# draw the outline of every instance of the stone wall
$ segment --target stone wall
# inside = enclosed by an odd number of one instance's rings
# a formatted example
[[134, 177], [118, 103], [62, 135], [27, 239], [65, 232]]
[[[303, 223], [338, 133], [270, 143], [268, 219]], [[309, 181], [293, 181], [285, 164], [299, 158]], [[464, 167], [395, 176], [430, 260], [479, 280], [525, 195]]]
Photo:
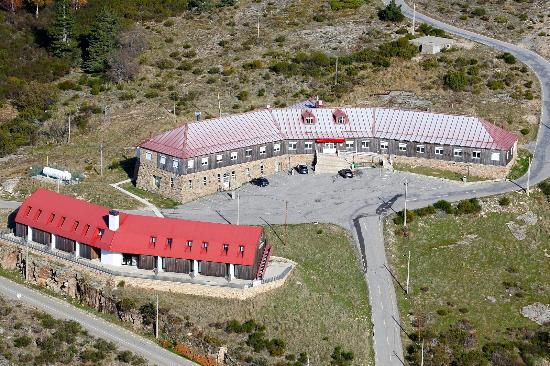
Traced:
[[[180, 202], [187, 202], [219, 191], [235, 189], [254, 178], [271, 175], [277, 172], [289, 171], [293, 167], [299, 164], [311, 164], [313, 160], [313, 154], [285, 155], [228, 166], [185, 175], [175, 175], [174, 173], [157, 168], [156, 163], [156, 153], [153, 152], [153, 157], [150, 161], [144, 158], [145, 153], [142, 149], [136, 185], [142, 189], [160, 194]], [[153, 176], [161, 177], [160, 187], [156, 187]], [[230, 183], [224, 184], [223, 174], [228, 174]]]

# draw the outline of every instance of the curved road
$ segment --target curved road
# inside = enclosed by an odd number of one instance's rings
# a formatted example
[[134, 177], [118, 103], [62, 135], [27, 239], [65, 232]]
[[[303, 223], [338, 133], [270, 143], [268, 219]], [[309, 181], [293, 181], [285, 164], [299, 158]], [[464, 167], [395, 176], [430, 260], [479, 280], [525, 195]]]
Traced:
[[75, 307], [65, 301], [48, 296], [2, 277], [0, 277], [0, 293], [9, 299], [23, 302], [49, 314], [57, 318], [76, 321], [82, 325], [90, 334], [115, 343], [119, 348], [131, 351], [142, 356], [152, 364], [162, 366], [196, 366], [196, 364], [172, 353], [162, 348], [156, 344], [127, 330]]

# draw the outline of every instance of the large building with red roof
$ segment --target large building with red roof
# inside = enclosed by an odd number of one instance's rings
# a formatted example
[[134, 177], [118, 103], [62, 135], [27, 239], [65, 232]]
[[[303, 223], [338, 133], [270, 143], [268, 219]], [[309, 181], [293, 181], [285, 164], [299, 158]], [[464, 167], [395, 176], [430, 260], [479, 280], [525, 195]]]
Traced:
[[517, 136], [481, 118], [475, 117], [383, 108], [327, 108], [319, 102], [307, 101], [287, 108], [271, 108], [207, 120], [187, 123], [178, 128], [160, 134], [142, 143], [138, 148], [139, 166], [137, 181], [138, 187], [165, 195], [180, 201], [188, 201], [202, 195], [233, 188], [253, 178], [289, 169], [296, 163], [314, 165], [319, 154], [360, 153], [442, 160], [452, 162], [505, 167], [515, 156]]
[[272, 247], [267, 244], [264, 230], [260, 227], [212, 223], [175, 219], [144, 216], [123, 213], [44, 189], [39, 189], [23, 202], [15, 217], [15, 235], [63, 251], [76, 254], [75, 256], [99, 261], [108, 265], [123, 266], [135, 266], [141, 269], [185, 273], [196, 275], [217, 276], [250, 280], [263, 278]]

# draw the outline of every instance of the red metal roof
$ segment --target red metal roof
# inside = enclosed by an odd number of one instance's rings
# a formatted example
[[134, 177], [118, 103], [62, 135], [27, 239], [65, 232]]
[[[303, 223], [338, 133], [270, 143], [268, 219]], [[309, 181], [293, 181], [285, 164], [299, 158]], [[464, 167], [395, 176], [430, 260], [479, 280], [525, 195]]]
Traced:
[[[518, 139], [516, 135], [488, 122], [476, 117], [442, 114], [426, 112], [380, 108], [311, 108], [305, 107], [300, 109], [301, 104], [290, 108], [271, 109], [256, 111], [209, 120], [189, 123], [181, 127], [156, 136], [140, 145], [146, 149], [181, 158], [200, 156], [254, 145], [283, 140], [335, 138], [367, 138], [371, 137], [429, 143], [504, 150], [509, 150]], [[314, 124], [303, 124], [303, 115], [311, 115], [316, 119]], [[335, 124], [335, 116], [345, 115], [346, 124]]]
[[[120, 213], [120, 228], [116, 231], [108, 230], [108, 208], [40, 188], [23, 202], [15, 218], [15, 222], [64, 237], [98, 248], [121, 253], [150, 255], [175, 258], [181, 258], [244, 265], [254, 265], [256, 250], [264, 230], [258, 227], [212, 223], [186, 220], [153, 217]], [[151, 237], [156, 237], [156, 245], [151, 245]], [[224, 251], [223, 244], [229, 244], [228, 253]], [[203, 249], [203, 242], [208, 242], [208, 250]], [[172, 238], [172, 246], [168, 246], [168, 238]], [[188, 248], [187, 241], [192, 241], [192, 247]], [[240, 252], [239, 246], [244, 246], [244, 252]], [[99, 229], [104, 231], [103, 235], [99, 236]]]

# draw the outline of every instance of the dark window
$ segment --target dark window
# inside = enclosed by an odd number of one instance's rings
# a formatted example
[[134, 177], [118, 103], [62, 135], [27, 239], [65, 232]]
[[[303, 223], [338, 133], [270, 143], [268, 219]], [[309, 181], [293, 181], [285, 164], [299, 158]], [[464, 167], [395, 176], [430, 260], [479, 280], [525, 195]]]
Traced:
[[66, 217], [62, 217], [60, 221], [59, 227], [60, 225], [60, 227], [63, 226], [66, 220]]
[[204, 249], [207, 250], [208, 248], [208, 242], [203, 242], [202, 244]]
[[150, 243], [154, 246], [156, 243], [157, 238], [155, 236], [151, 236], [150, 241]]
[[187, 245], [190, 249], [192, 247], [193, 241], [192, 240], [188, 240], [187, 243]]
[[48, 222], [51, 223], [54, 221], [55, 216], [56, 215], [52, 213], [49, 218]]
[[77, 221], [75, 221], [73, 225], [73, 231], [76, 231], [79, 225], [79, 222]]
[[167, 244], [170, 248], [172, 247], [173, 239], [171, 238], [167, 238]]
[[29, 216], [30, 212], [31, 212], [32, 208], [33, 207], [29, 206], [26, 211], [26, 216]]
[[35, 219], [37, 219], [41, 216], [42, 212], [42, 211], [40, 208], [37, 212], [36, 217], [35, 215]]
[[87, 235], [91, 226], [88, 224], [87, 226], [86, 224], [84, 235]]
[[104, 229], [99, 228], [98, 230], [98, 234], [101, 238], [102, 237], [104, 233]]
[[223, 249], [227, 255], [227, 253], [229, 248], [229, 244], [223, 244]]

